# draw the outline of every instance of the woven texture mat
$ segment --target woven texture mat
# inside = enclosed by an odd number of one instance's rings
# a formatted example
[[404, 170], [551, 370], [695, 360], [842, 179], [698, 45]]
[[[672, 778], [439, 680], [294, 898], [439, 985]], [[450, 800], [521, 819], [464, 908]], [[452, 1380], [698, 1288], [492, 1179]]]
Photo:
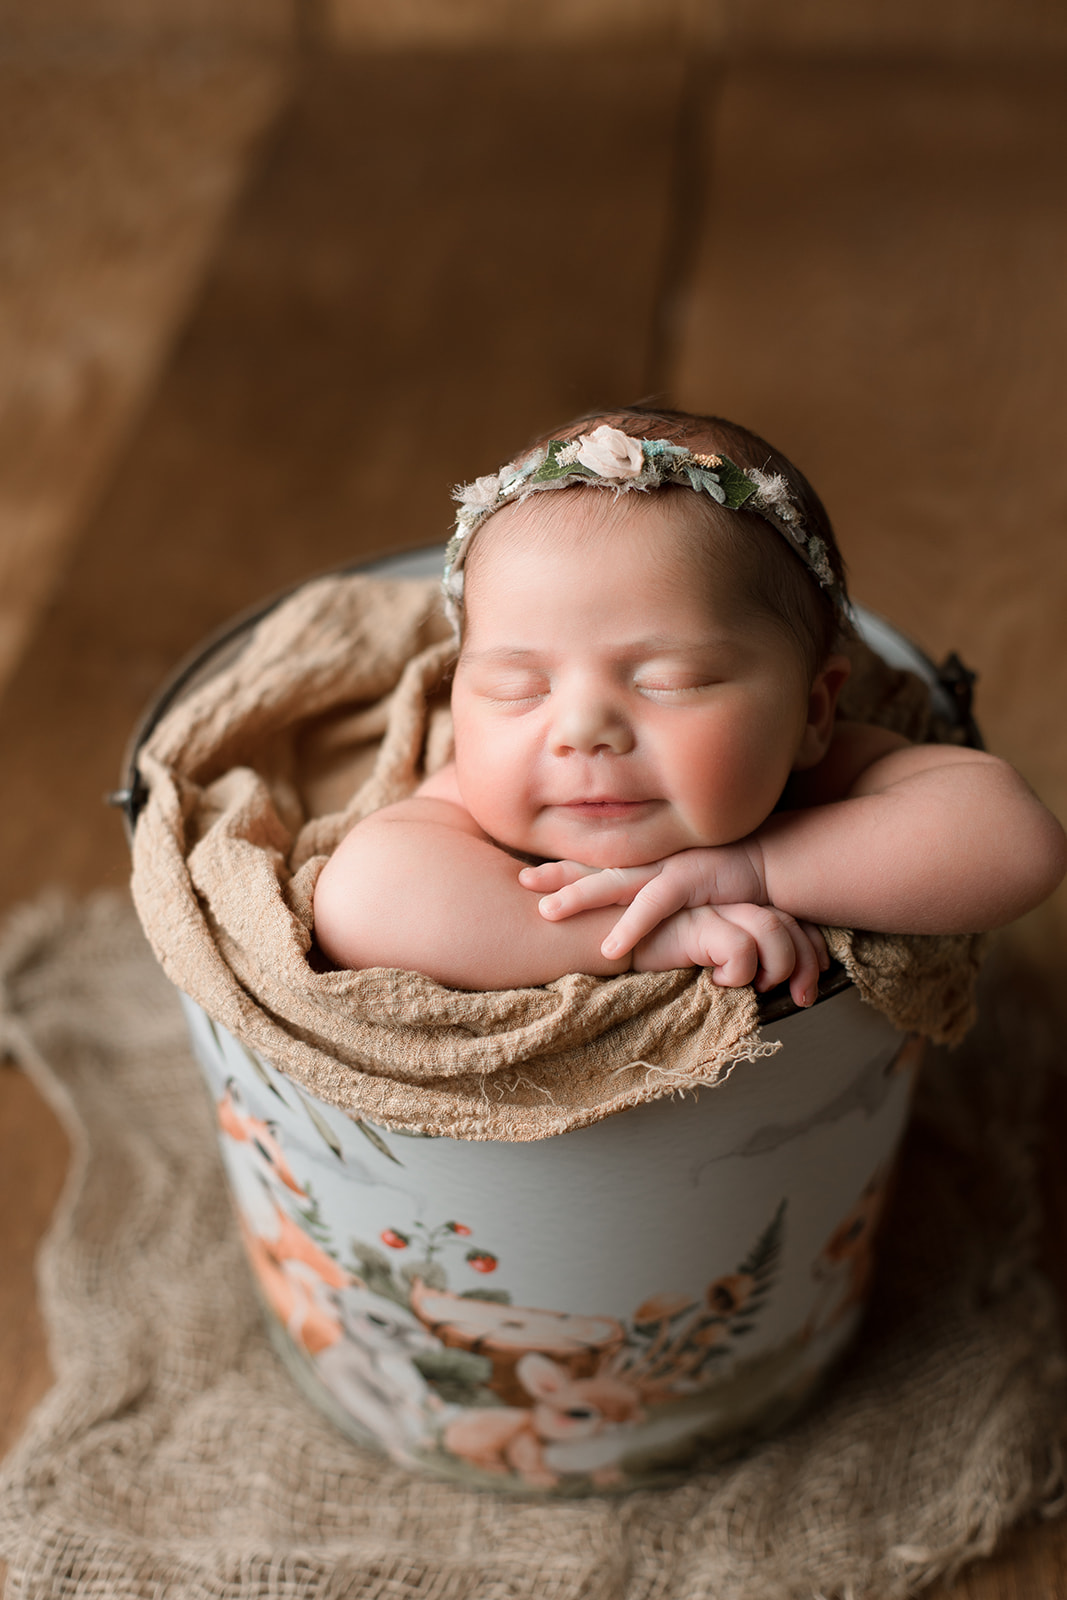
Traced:
[[1001, 984], [974, 1046], [935, 1059], [926, 1073], [883, 1254], [877, 1298], [865, 1337], [816, 1412], [739, 1462], [702, 1473], [680, 1489], [564, 1502], [504, 1499], [415, 1478], [347, 1442], [296, 1393], [267, 1344], [223, 1184], [207, 1100], [186, 1046], [179, 1009], [123, 899], [105, 896], [74, 907], [44, 902], [15, 914], [0, 940], [0, 1038], [55, 1106], [73, 1140], [73, 1170], [41, 1260], [41, 1291], [57, 1379], [0, 1476], [0, 1553], [10, 1564], [8, 1596], [318, 1597], [399, 1600], [776, 1600], [815, 1596], [891, 1600], [991, 1549], [1003, 1529], [1024, 1515], [1059, 1508], [1066, 1365], [1050, 1288], [1032, 1264], [1038, 1215], [1032, 1147], [1040, 1111], [1041, 1019], [1013, 1010], [1010, 985]]

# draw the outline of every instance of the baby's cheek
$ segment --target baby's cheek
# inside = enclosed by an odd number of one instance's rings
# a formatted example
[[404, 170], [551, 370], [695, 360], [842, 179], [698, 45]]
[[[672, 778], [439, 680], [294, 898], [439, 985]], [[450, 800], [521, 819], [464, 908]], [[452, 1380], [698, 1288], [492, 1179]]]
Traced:
[[729, 842], [750, 833], [770, 814], [788, 777], [789, 763], [778, 742], [758, 726], [740, 724], [719, 731], [714, 740], [690, 741], [679, 762], [692, 807], [704, 817], [706, 831], [718, 835], [718, 842]]
[[528, 807], [524, 787], [498, 742], [474, 742], [468, 745], [457, 741], [456, 754], [457, 781], [465, 806], [479, 826], [493, 838], [514, 848], [525, 849], [525, 836], [529, 826]]

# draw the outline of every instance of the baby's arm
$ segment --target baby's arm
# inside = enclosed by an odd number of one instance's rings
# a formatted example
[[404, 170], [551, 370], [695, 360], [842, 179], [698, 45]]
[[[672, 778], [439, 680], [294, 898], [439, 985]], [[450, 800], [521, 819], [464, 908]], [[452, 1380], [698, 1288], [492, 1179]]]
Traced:
[[[822, 798], [816, 773], [808, 790], [813, 804], [770, 817], [753, 837], [754, 855], [769, 898], [816, 922], [885, 932], [968, 933], [999, 928], [1036, 906], [1056, 888], [1067, 869], [1067, 841], [1059, 824], [1010, 765], [986, 753], [952, 746], [908, 745], [898, 739], [879, 754], [870, 730], [845, 726], [833, 758], [850, 777], [844, 799]], [[836, 774], [828, 764], [822, 793], [833, 795]]]
[[606, 977], [631, 969], [631, 957], [606, 958], [599, 947], [616, 917], [611, 910], [592, 910], [555, 926], [539, 916], [536, 900], [518, 884], [519, 862], [485, 835], [463, 804], [451, 765], [423, 783], [413, 797], [371, 814], [348, 833], [322, 870], [315, 889], [314, 914], [316, 940], [328, 958], [343, 968], [389, 967], [421, 972], [448, 986], [463, 989], [498, 989], [541, 985], [576, 971]]
[[553, 863], [522, 873], [524, 885], [544, 894], [542, 915], [564, 918], [580, 907], [628, 904], [606, 945], [613, 955], [632, 948], [663, 921], [684, 909], [743, 900], [772, 905], [804, 921], [893, 932], [976, 932], [1002, 925], [1042, 901], [1063, 877], [1067, 856], [1063, 830], [1009, 765], [983, 753], [946, 746], [913, 746], [882, 730], [843, 723], [823, 764], [794, 780], [794, 809], [776, 814], [745, 840], [719, 848], [690, 850], [648, 866], [587, 875], [573, 864]]
[[391, 967], [421, 972], [447, 986], [463, 989], [498, 989], [543, 984], [577, 970], [604, 977], [630, 969], [630, 957], [607, 959], [599, 949], [615, 918], [610, 910], [592, 910], [556, 926], [539, 917], [536, 900], [518, 885], [519, 862], [491, 842], [461, 804], [426, 789], [409, 799], [376, 812], [350, 830], [321, 872], [315, 891], [314, 918], [317, 943], [329, 959], [342, 968]]
[[691, 965], [715, 965], [718, 982], [732, 986], [747, 983], [759, 974], [759, 987], [769, 987], [791, 976], [792, 984], [813, 992], [824, 951], [790, 922], [764, 907], [704, 908], [699, 917], [658, 933], [648, 944], [652, 955], [605, 957], [601, 947], [617, 916], [612, 908], [588, 910], [556, 925], [541, 918], [535, 898], [519, 885], [519, 862], [488, 839], [462, 804], [451, 768], [444, 769], [410, 799], [378, 811], [353, 828], [324, 867], [315, 890], [315, 932], [321, 949], [342, 968], [393, 967], [422, 972], [445, 985], [462, 989], [498, 989], [539, 985], [577, 971], [605, 977], [631, 969], [660, 970]]

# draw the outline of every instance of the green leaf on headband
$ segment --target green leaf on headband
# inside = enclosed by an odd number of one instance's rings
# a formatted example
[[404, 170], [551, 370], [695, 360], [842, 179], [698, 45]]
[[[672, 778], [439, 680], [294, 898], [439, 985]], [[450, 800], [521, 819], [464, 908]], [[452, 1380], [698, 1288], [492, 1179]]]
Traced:
[[720, 484], [718, 474], [699, 465], [686, 463], [682, 469], [694, 490], [706, 493], [719, 503], [725, 504], [727, 500], [726, 492]]
[[730, 509], [739, 509], [756, 493], [756, 486], [746, 474], [731, 461], [724, 458], [720, 466], [716, 470], [716, 477], [725, 494], [724, 504]]
[[551, 482], [575, 476], [584, 477], [594, 476], [587, 469], [574, 463], [565, 466], [561, 466], [551, 459], [546, 459], [529, 477], [527, 481], [532, 484]]
[[535, 470], [529, 473], [528, 478], [529, 483], [539, 483], [555, 481], [569, 476], [594, 477], [595, 475], [582, 465], [573, 461], [568, 464], [560, 464], [557, 459], [560, 453], [575, 441], [552, 441], [548, 444], [546, 457]]

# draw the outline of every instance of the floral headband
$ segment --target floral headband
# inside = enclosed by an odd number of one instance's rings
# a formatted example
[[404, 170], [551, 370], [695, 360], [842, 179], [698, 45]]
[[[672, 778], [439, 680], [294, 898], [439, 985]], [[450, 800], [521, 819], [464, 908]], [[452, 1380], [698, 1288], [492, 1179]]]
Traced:
[[635, 438], [606, 424], [571, 440], [551, 440], [520, 461], [455, 490], [454, 497], [459, 503], [454, 533], [446, 549], [443, 582], [446, 609], [458, 631], [463, 597], [463, 565], [473, 536], [487, 518], [506, 505], [535, 492], [585, 483], [621, 492], [655, 489], [665, 484], [678, 484], [705, 493], [724, 508], [754, 510], [783, 536], [833, 602], [839, 614], [847, 617], [848, 600], [831, 566], [825, 542], [815, 534], [806, 534], [785, 477], [739, 466], [721, 454], [699, 454], [663, 438]]

